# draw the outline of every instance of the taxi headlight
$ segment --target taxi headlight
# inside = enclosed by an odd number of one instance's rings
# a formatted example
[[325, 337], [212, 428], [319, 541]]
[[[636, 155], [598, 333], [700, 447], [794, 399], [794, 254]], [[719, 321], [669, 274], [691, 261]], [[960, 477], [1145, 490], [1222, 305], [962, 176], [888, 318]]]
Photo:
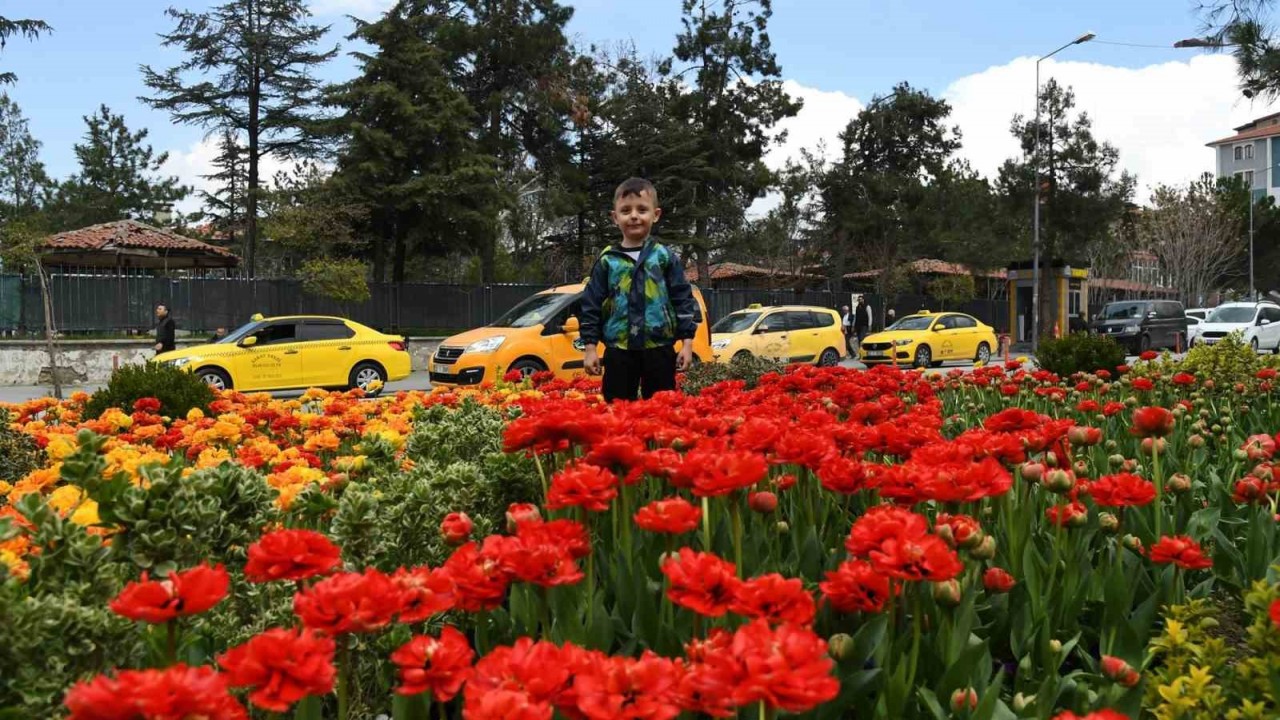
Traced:
[[916, 341], [913, 339], [898, 339], [893, 341], [893, 345], [898, 346], [905, 346], [913, 344]]
[[722, 350], [728, 347], [732, 343], [732, 339], [716, 339], [711, 344], [712, 349], [717, 350]]
[[181, 368], [199, 360], [201, 358], [195, 357], [185, 357], [183, 358], [179, 358], [168, 361], [170, 365], [176, 368]]
[[465, 348], [465, 353], [488, 353], [497, 350], [505, 341], [505, 336], [495, 336], [474, 342]]

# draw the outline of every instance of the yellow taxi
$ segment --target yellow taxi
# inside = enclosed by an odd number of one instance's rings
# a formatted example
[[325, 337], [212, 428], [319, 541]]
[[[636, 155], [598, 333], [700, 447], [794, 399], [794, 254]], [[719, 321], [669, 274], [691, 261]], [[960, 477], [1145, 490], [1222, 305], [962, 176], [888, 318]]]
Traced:
[[881, 332], [867, 336], [860, 345], [860, 359], [864, 364], [893, 363], [918, 367], [936, 367], [951, 361], [987, 363], [998, 344], [994, 329], [969, 315], [949, 312], [935, 313], [923, 311], [902, 318]]
[[835, 366], [845, 355], [846, 344], [839, 313], [828, 308], [804, 306], [765, 306], [756, 304], [725, 316], [712, 327], [712, 349], [718, 362], [728, 362], [737, 357], [757, 356], [775, 359], [790, 363], [813, 363], [820, 366]]
[[[517, 305], [490, 325], [465, 332], [444, 340], [431, 358], [428, 367], [432, 385], [472, 385], [500, 380], [513, 370], [526, 377], [538, 372], [550, 371], [560, 378], [568, 379], [584, 373], [584, 345], [579, 336], [580, 323], [577, 313], [584, 284], [579, 283], [552, 288], [533, 295]], [[710, 362], [712, 358], [705, 302], [697, 287], [692, 290], [702, 315], [693, 345], [694, 362]], [[676, 348], [680, 349], [683, 342], [677, 341]]]
[[411, 371], [411, 360], [404, 337], [382, 333], [347, 319], [323, 316], [286, 316], [265, 318], [256, 315], [253, 320], [215, 342], [159, 354], [153, 360], [189, 370], [216, 389], [233, 389], [247, 391], [271, 391], [312, 388], [360, 388], [371, 394], [379, 393], [386, 382], [407, 378]]

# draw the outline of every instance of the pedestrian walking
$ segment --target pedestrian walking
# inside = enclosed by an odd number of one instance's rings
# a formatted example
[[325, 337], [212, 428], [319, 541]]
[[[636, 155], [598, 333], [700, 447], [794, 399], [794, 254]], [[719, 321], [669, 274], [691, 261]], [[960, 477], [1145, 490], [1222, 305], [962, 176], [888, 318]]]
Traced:
[[166, 305], [162, 303], [156, 305], [155, 313], [157, 320], [155, 332], [156, 336], [155, 351], [159, 354], [176, 350], [176, 325]]
[[853, 317], [849, 306], [845, 305], [841, 307], [840, 313], [842, 320], [842, 330], [845, 340], [846, 348], [851, 355], [855, 353], [852, 345], [853, 329]]
[[853, 313], [853, 333], [855, 337], [855, 344], [852, 353], [856, 356], [862, 342], [869, 333], [871, 328], [873, 319], [871, 307], [866, 302], [864, 296], [858, 296]]

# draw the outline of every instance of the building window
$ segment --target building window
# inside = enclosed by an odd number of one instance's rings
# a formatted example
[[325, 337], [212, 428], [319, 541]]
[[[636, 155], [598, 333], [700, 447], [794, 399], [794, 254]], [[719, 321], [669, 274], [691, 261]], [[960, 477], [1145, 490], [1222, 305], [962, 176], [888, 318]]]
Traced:
[[1249, 144], [1245, 146], [1245, 159], [1253, 159], [1254, 155], [1254, 148], [1253, 144]]
[[1243, 146], [1234, 146], [1233, 154], [1234, 160], [1243, 160], [1243, 154], [1244, 150]]
[[1081, 306], [1082, 302], [1081, 291], [1077, 288], [1069, 290], [1068, 297], [1068, 317], [1079, 317], [1081, 312]]
[[1246, 186], [1252, 188], [1254, 184], [1254, 171], [1244, 171], [1244, 179]]

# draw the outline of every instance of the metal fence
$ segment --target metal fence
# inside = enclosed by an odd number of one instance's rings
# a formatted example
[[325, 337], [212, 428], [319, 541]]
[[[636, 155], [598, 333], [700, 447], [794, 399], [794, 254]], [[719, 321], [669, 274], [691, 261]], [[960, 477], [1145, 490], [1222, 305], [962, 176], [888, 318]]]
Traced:
[[[371, 298], [361, 303], [343, 303], [305, 293], [299, 281], [290, 279], [170, 278], [76, 274], [54, 274], [49, 278], [55, 328], [64, 335], [96, 335], [145, 332], [154, 326], [154, 305], [166, 302], [182, 331], [205, 333], [220, 327], [231, 329], [247, 321], [256, 312], [264, 315], [311, 314], [340, 315], [382, 330], [410, 333], [454, 331], [491, 323], [529, 295], [544, 289], [547, 285], [460, 285], [417, 283], [370, 283]], [[711, 322], [753, 303], [768, 305], [793, 304], [837, 308], [850, 303], [853, 294], [845, 292], [736, 289], [703, 289]], [[11, 335], [37, 335], [45, 330], [38, 277], [0, 275], [0, 333]], [[1007, 302], [979, 300], [951, 310], [967, 312], [1000, 329], [1007, 328]], [[937, 303], [924, 296], [901, 296], [891, 304], [899, 316], [922, 308], [941, 309]], [[878, 297], [867, 295], [879, 321], [885, 306]]]

